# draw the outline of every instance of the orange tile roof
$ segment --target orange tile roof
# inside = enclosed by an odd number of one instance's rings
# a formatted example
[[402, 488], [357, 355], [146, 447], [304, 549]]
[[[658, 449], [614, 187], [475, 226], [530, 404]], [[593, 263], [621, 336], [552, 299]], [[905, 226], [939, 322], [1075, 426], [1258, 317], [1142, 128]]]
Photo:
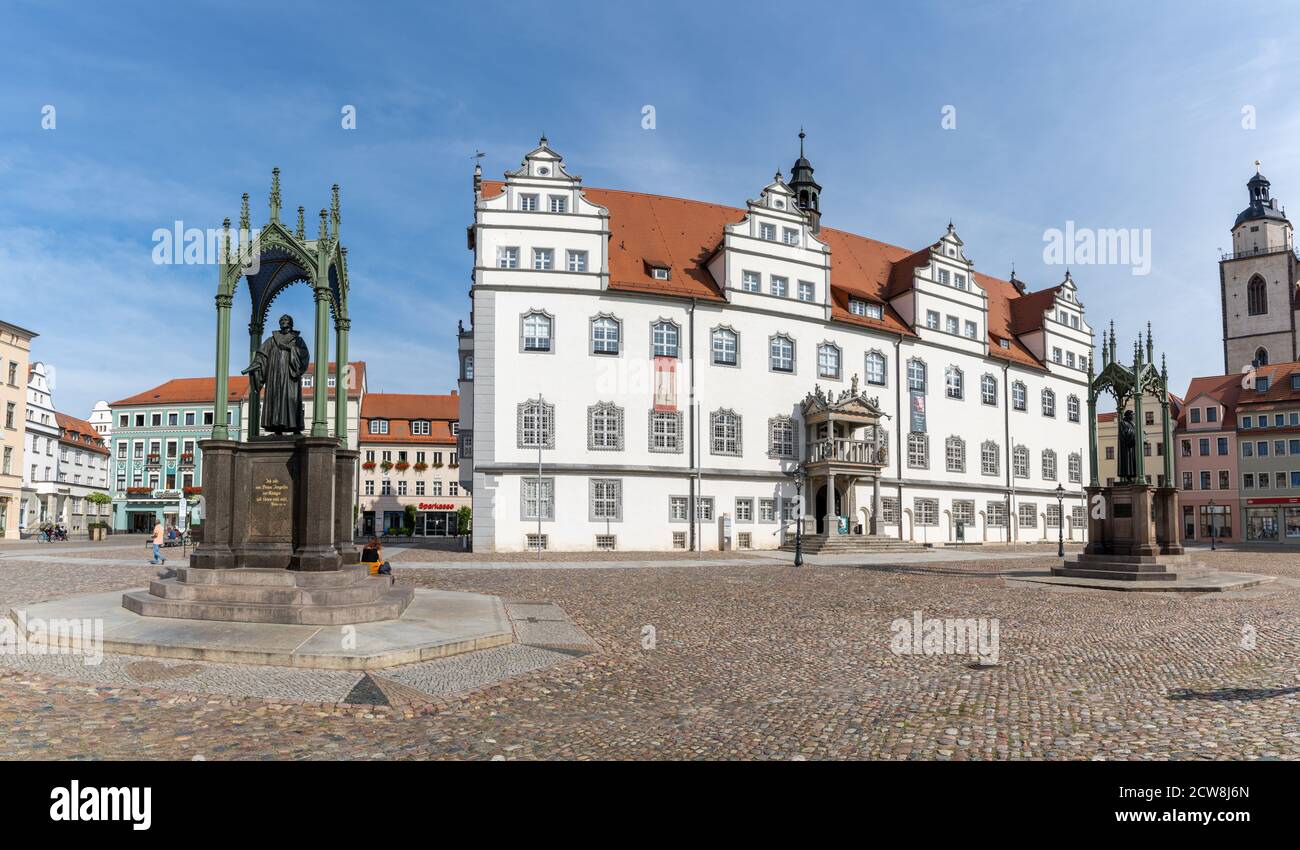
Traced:
[[[1187, 409], [1186, 404], [1194, 401], [1202, 395], [1213, 399], [1223, 405], [1224, 409], [1222, 420], [1218, 425], [1224, 429], [1236, 429], [1236, 407], [1241, 391], [1241, 374], [1225, 375], [1197, 377], [1192, 380], [1184, 397], [1185, 401], [1179, 400], [1180, 409], [1176, 424], [1176, 428], [1183, 429], [1187, 427]], [[1171, 392], [1171, 398], [1175, 398]]]
[[[72, 443], [85, 450], [105, 455], [109, 455], [109, 449], [104, 445], [103, 438], [88, 421], [56, 411], [55, 416], [57, 425], [67, 436], [60, 436], [61, 440]], [[82, 437], [88, 437], [91, 442], [86, 442]]]
[[[372, 393], [366, 396], [361, 407], [361, 443], [400, 443], [445, 445], [455, 447], [457, 439], [451, 432], [450, 423], [459, 419], [459, 396], [457, 390], [445, 395], [422, 394]], [[431, 422], [431, 435], [415, 435], [411, 433], [411, 421], [426, 420]], [[389, 433], [381, 434], [369, 434], [370, 419], [383, 419], [389, 421]]]
[[[215, 377], [210, 377], [172, 379], [150, 390], [110, 403], [110, 407], [161, 404], [199, 403], [213, 402], [215, 394]], [[235, 375], [228, 378], [229, 401], [245, 401], [248, 396], [248, 377], [241, 375]], [[364, 385], [365, 365], [364, 361], [352, 361], [351, 365], [356, 376], [355, 385], [348, 393], [349, 398], [357, 396]], [[312, 398], [312, 388], [303, 388], [304, 398]], [[332, 361], [328, 366], [330, 374], [335, 373], [335, 365]], [[333, 396], [335, 391], [331, 387], [329, 395]]]
[[[1300, 401], [1300, 389], [1292, 389], [1291, 383], [1293, 375], [1300, 375], [1300, 362], [1289, 362], [1255, 367], [1256, 378], [1267, 377], [1269, 381], [1267, 392], [1260, 393], [1254, 390], [1240, 389], [1237, 404], [1244, 405], [1272, 405], [1278, 403]], [[1232, 377], [1240, 383], [1242, 375], [1238, 374]]]
[[[706, 264], [721, 246], [725, 227], [743, 220], [748, 210], [704, 202], [613, 189], [583, 188], [585, 198], [610, 210], [610, 289], [718, 301], [726, 300]], [[914, 251], [824, 226], [818, 237], [831, 248], [831, 298], [832, 320], [905, 336], [916, 336], [898, 313], [888, 305], [889, 299], [911, 287], [911, 271], [929, 260], [929, 247]], [[1017, 310], [1013, 331], [1013, 306], [1024, 298], [1012, 283], [976, 272], [975, 277], [988, 295], [989, 356], [1040, 369], [1045, 366], [1015, 336], [1041, 324], [1044, 305], [1035, 315], [1031, 305]], [[849, 313], [847, 303], [850, 295], [886, 306], [881, 321]], [[500, 181], [482, 181], [481, 198], [498, 197], [506, 185]], [[672, 272], [670, 281], [653, 279], [651, 263], [666, 263]], [[1035, 302], [1050, 303], [1055, 287], [1040, 292]], [[1001, 348], [999, 340], [1008, 340], [1010, 348]]]

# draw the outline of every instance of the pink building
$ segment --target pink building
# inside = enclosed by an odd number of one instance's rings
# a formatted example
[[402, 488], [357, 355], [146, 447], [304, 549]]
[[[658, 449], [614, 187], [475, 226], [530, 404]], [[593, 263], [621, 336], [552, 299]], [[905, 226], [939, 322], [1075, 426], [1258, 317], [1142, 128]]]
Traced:
[[1242, 375], [1225, 375], [1194, 378], [1184, 396], [1185, 402], [1174, 431], [1176, 482], [1179, 490], [1184, 540], [1209, 542], [1212, 518], [1215, 538], [1227, 542], [1239, 541], [1242, 530], [1239, 526], [1241, 516], [1239, 487], [1236, 407], [1241, 387]]

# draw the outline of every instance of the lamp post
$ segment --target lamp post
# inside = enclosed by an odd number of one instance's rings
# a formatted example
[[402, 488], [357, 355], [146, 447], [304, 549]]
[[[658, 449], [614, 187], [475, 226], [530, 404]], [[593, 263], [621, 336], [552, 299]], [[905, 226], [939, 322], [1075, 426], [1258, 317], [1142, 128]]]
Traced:
[[795, 468], [795, 483], [796, 495], [794, 516], [796, 525], [795, 538], [795, 549], [794, 566], [799, 567], [803, 565], [802, 541], [802, 477], [800, 467]]
[[1216, 551], [1215, 541], [1216, 537], [1215, 529], [1216, 521], [1215, 504], [1212, 497], [1208, 503], [1210, 526], [1211, 550]]
[[1058, 483], [1055, 493], [1058, 500], [1058, 557], [1064, 558], [1063, 531], [1064, 526], [1063, 499], [1066, 491], [1062, 485]]

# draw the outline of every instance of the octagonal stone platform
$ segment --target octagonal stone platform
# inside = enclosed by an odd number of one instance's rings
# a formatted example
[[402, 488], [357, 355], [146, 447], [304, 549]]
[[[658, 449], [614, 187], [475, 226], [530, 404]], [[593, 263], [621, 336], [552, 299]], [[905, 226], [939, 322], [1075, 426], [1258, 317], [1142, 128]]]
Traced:
[[234, 622], [316, 625], [342, 625], [398, 619], [412, 599], [412, 588], [394, 585], [388, 576], [370, 576], [366, 565], [355, 565], [336, 570], [317, 572], [264, 568], [212, 569], [177, 568], [175, 578], [153, 580], [147, 590], [126, 592], [121, 605], [141, 616]]
[[[79, 637], [49, 630], [47, 623], [59, 620], [89, 620], [103, 622], [103, 652], [152, 657], [337, 670], [370, 670], [434, 659], [515, 642], [514, 631], [500, 597], [473, 593], [403, 588], [412, 598], [399, 617], [383, 621], [341, 625], [229, 621], [140, 616], [124, 607], [122, 591], [64, 598], [10, 609], [7, 615], [27, 634], [29, 641], [76, 647]], [[127, 592], [128, 597], [147, 593], [144, 589]]]

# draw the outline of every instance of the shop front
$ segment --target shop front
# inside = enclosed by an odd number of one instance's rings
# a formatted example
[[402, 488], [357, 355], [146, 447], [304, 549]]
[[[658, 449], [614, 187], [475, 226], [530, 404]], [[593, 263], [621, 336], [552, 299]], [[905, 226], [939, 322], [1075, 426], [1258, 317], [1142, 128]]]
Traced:
[[1279, 498], [1259, 498], [1246, 500], [1245, 515], [1245, 540], [1252, 542], [1267, 542], [1300, 543], [1300, 497], [1281, 497]]
[[[416, 511], [412, 535], [422, 537], [445, 537], [456, 536], [459, 530], [458, 505], [449, 502], [443, 503], [415, 502]], [[375, 510], [361, 511], [361, 534], [366, 537], [379, 534], [400, 534], [408, 522], [406, 510]]]

